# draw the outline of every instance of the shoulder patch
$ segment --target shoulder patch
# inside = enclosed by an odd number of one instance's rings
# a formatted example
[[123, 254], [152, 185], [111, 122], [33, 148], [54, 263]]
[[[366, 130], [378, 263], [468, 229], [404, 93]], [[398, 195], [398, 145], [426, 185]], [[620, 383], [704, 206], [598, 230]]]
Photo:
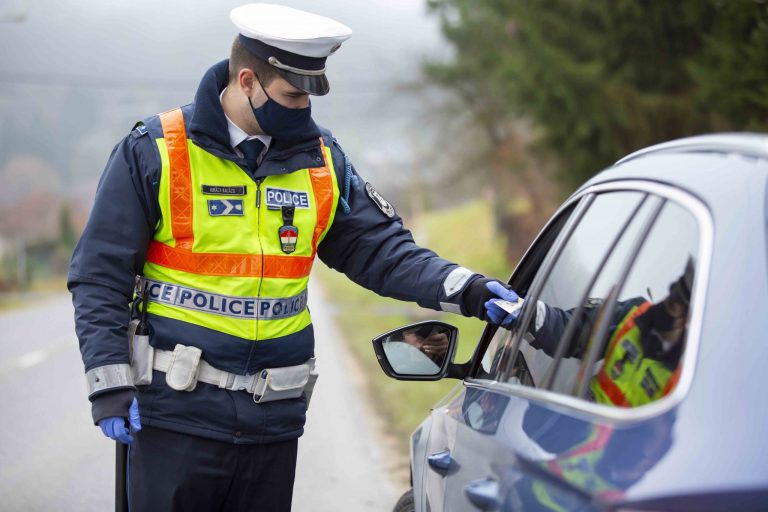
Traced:
[[148, 132], [146, 125], [141, 122], [139, 122], [134, 126], [133, 133], [137, 136], [142, 136], [147, 134]]
[[394, 207], [376, 191], [370, 183], [371, 182], [366, 182], [365, 187], [366, 192], [368, 196], [371, 200], [379, 209], [383, 214], [390, 218], [394, 218], [395, 212]]

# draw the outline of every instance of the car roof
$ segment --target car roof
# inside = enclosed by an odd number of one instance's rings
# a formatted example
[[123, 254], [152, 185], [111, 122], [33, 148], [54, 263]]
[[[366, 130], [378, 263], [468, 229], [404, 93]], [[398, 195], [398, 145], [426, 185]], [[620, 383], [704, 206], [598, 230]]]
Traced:
[[683, 138], [651, 146], [634, 152], [617, 161], [616, 166], [634, 159], [652, 154], [667, 153], [700, 152], [732, 153], [759, 158], [768, 158], [768, 134], [750, 133], [717, 133]]
[[[709, 184], [733, 181], [738, 173], [756, 174], [751, 177], [758, 181], [765, 181], [768, 176], [768, 134], [748, 133], [724, 133], [689, 137], [659, 144], [637, 151], [619, 160], [612, 166], [599, 173], [582, 185], [577, 192], [596, 184], [610, 181], [626, 179], [646, 179], [670, 184], [697, 193], [697, 185], [705, 182]], [[705, 190], [698, 190], [699, 194], [707, 203], [708, 195]]]

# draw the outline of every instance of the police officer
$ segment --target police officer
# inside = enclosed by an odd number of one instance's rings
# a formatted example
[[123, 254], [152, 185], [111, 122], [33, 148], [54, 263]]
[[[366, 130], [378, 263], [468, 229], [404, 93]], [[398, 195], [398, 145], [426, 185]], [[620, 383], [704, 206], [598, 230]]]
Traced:
[[[143, 120], [114, 148], [100, 182], [91, 216], [73, 255], [69, 279], [94, 420], [108, 437], [130, 444], [128, 490], [131, 510], [290, 510], [298, 438], [303, 432], [308, 398], [315, 375], [312, 325], [306, 304], [308, 278], [315, 256], [361, 285], [382, 295], [415, 302], [424, 307], [486, 319], [485, 302], [494, 297], [487, 284], [501, 285], [416, 245], [391, 204], [357, 174], [331, 133], [313, 123], [309, 96], [329, 93], [325, 61], [352, 34], [349, 28], [331, 19], [282, 6], [252, 3], [232, 10], [231, 19], [239, 31], [229, 57], [206, 71], [192, 103]], [[130, 322], [129, 308], [142, 323]]]

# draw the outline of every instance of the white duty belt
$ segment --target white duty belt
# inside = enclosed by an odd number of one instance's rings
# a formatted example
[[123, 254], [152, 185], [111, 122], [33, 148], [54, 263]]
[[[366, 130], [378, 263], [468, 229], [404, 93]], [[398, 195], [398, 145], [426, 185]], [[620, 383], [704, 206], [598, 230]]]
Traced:
[[258, 403], [299, 397], [305, 390], [310, 394], [317, 376], [314, 357], [300, 365], [276, 368], [263, 369], [252, 375], [240, 375], [217, 369], [201, 359], [201, 350], [195, 347], [178, 344], [173, 351], [154, 349], [152, 369], [166, 373], [166, 382], [172, 388], [179, 391], [193, 391], [198, 381], [215, 385], [222, 389], [235, 391], [244, 390], [253, 395], [254, 401]]
[[252, 394], [256, 403], [300, 397], [305, 392], [308, 405], [318, 375], [313, 357], [301, 365], [262, 369], [251, 375], [241, 375], [217, 369], [202, 359], [202, 351], [196, 347], [177, 344], [173, 351], [156, 349], [149, 344], [149, 336], [136, 334], [138, 320], [134, 320], [129, 324], [130, 354], [130, 365], [125, 363], [106, 365], [90, 369], [85, 373], [90, 399], [103, 391], [114, 389], [131, 389], [135, 386], [145, 386], [153, 383], [153, 369], [165, 373], [167, 384], [173, 389], [179, 391], [193, 391], [199, 381], [233, 391], [244, 390]]

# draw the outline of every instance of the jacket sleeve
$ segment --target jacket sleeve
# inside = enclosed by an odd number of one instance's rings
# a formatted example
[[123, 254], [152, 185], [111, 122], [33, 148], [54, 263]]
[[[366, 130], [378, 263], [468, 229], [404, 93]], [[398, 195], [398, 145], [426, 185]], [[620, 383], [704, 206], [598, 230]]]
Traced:
[[[535, 348], [540, 349], [553, 358], [568, 324], [577, 308], [565, 310], [538, 301], [534, 322], [529, 330], [534, 334], [534, 339], [530, 344]], [[581, 358], [588, 347], [589, 338], [603, 304], [600, 302], [584, 309], [578, 331], [579, 338], [571, 342], [563, 357]], [[623, 319], [633, 307], [640, 305], [646, 301], [641, 297], [636, 297], [623, 301], [619, 301], [616, 305], [608, 332], [612, 335], [616, 330]]]
[[[98, 185], [94, 204], [84, 231], [74, 250], [68, 277], [68, 287], [72, 294], [75, 313], [75, 325], [89, 388], [89, 397], [92, 401], [103, 394], [119, 395], [118, 390], [134, 389], [130, 374], [127, 329], [130, 318], [129, 304], [132, 299], [135, 277], [143, 267], [147, 247], [159, 217], [156, 192], [160, 173], [159, 158], [150, 138], [138, 130], [134, 130], [114, 148]], [[114, 408], [101, 406], [102, 411]]]
[[318, 254], [321, 260], [330, 267], [343, 273], [356, 283], [381, 295], [407, 301], [413, 301], [424, 307], [461, 314], [468, 316], [476, 313], [464, 304], [465, 295], [471, 284], [483, 277], [478, 274], [440, 257], [432, 251], [419, 246], [414, 242], [411, 232], [405, 228], [401, 218], [383, 198], [377, 199], [372, 187], [363, 180], [352, 167], [338, 144], [334, 141], [332, 147], [333, 158], [342, 195], [332, 226], [318, 248]]

